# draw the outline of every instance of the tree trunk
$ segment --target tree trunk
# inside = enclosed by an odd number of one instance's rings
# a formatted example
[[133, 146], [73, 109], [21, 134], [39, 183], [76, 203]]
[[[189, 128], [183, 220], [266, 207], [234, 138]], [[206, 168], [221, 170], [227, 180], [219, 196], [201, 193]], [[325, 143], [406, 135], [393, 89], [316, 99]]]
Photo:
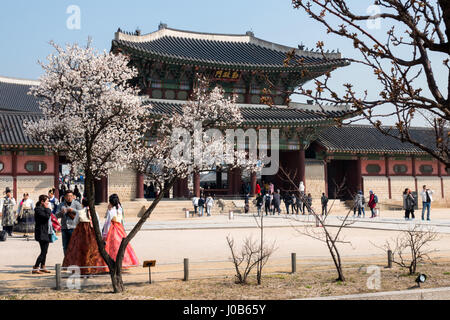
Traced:
[[114, 293], [120, 293], [124, 292], [124, 285], [123, 283], [121, 265], [120, 265], [116, 263], [114, 269], [110, 270], [110, 274]]

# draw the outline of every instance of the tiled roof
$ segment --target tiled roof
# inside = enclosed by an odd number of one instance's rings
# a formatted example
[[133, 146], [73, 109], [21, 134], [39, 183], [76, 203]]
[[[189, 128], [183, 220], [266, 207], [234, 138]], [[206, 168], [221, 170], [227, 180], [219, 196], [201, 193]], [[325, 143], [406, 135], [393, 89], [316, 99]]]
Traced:
[[116, 38], [113, 42], [113, 47], [119, 47], [128, 51], [134, 51], [155, 58], [159, 58], [173, 62], [180, 61], [191, 63], [197, 65], [228, 67], [239, 67], [243, 69], [268, 68], [286, 69], [284, 63], [288, 51], [295, 50], [296, 54], [295, 58], [291, 60], [289, 67], [295, 67], [300, 64], [295, 60], [302, 59], [304, 66], [333, 67], [343, 66], [348, 64], [338, 53], [328, 54], [326, 59], [320, 54], [279, 45], [256, 38], [252, 35], [224, 35], [197, 33], [166, 28], [144, 36], [128, 35], [120, 32], [116, 33]]
[[[383, 134], [373, 126], [353, 125], [355, 126], [330, 127], [325, 129], [319, 134], [318, 143], [325, 147], [328, 151], [335, 152], [368, 153], [403, 153], [424, 154], [425, 152], [413, 145], [407, 142], [403, 143], [399, 140], [392, 137], [387, 136]], [[411, 128], [410, 133], [413, 139], [418, 141], [433, 149], [437, 149], [433, 137], [433, 130], [425, 128]], [[394, 129], [393, 133], [398, 132]]]
[[32, 121], [36, 121], [40, 119], [42, 115], [35, 113], [11, 112], [0, 112], [0, 146], [40, 146], [41, 144], [29, 138], [25, 133], [23, 122], [25, 120]]
[[[329, 112], [326, 114], [292, 108], [282, 107], [271, 107], [263, 105], [240, 105], [240, 109], [244, 120], [243, 122], [243, 126], [259, 125], [276, 126], [289, 126], [293, 127], [324, 123], [330, 123], [331, 121], [328, 117], [335, 117], [342, 114], [341, 112]], [[152, 105], [151, 112], [156, 115], [170, 114], [175, 111], [181, 113], [183, 101], [166, 101], [162, 100], [146, 99], [143, 103]]]
[[39, 106], [36, 99], [34, 97], [27, 94], [33, 82], [30, 81], [13, 79], [0, 77], [0, 111], [11, 111], [34, 112], [39, 112]]

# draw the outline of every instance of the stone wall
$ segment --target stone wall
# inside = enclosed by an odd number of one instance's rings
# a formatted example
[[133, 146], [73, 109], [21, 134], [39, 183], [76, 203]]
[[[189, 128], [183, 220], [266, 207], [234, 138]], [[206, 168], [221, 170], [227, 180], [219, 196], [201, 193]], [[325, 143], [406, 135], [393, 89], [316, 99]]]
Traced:
[[122, 171], [115, 171], [110, 174], [108, 178], [108, 195], [114, 194], [118, 194], [121, 201], [133, 201], [136, 197], [137, 182], [136, 173], [132, 170], [126, 169]]
[[[439, 177], [432, 177], [418, 176], [417, 178], [417, 182], [418, 192], [420, 193], [423, 189], [423, 185], [425, 185], [434, 192], [433, 197], [433, 201], [442, 202], [443, 198], [442, 197], [441, 182], [441, 178]], [[422, 201], [420, 195], [419, 196], [419, 205], [421, 208], [421, 203]]]
[[444, 199], [447, 205], [450, 206], [450, 177], [443, 177], [444, 194]]
[[13, 178], [10, 176], [0, 176], [0, 196], [3, 197], [4, 197], [4, 192], [7, 186], [8, 187], [12, 190], [13, 190]]
[[387, 177], [379, 176], [363, 176], [364, 192], [365, 196], [369, 199], [369, 191], [373, 191], [377, 196], [379, 200], [379, 201], [389, 199], [389, 182]]
[[391, 184], [392, 196], [392, 200], [398, 201], [402, 203], [403, 199], [403, 193], [406, 188], [413, 190], [411, 191], [415, 191], [415, 179], [411, 176], [391, 176]]
[[322, 193], [326, 191], [324, 164], [322, 161], [317, 161], [307, 160], [305, 164], [305, 185], [306, 193], [311, 193], [313, 199], [321, 198]]
[[54, 176], [17, 176], [17, 199], [18, 203], [22, 198], [24, 193], [28, 193], [30, 198], [35, 202], [37, 202], [40, 195], [47, 195], [49, 190], [54, 187]]

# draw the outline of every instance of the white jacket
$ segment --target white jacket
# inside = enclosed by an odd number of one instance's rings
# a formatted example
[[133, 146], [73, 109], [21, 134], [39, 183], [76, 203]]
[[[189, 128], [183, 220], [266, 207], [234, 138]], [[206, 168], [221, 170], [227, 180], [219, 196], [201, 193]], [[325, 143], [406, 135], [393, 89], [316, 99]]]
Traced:
[[[427, 200], [426, 192], [422, 190], [420, 194], [421, 194], [422, 200], [422, 202], [426, 202]], [[434, 201], [433, 200], [432, 196], [434, 193], [435, 192], [429, 189], [425, 190], [427, 191], [430, 198], [430, 202]]]

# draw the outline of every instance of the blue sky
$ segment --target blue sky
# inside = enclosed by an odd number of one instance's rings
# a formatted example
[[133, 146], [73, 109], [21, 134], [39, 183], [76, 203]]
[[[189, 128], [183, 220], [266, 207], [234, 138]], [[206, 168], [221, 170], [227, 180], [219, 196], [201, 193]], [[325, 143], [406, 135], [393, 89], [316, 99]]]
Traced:
[[[138, 26], [144, 34], [156, 31], [160, 21], [173, 28], [203, 32], [242, 34], [249, 30], [253, 31], [258, 38], [294, 47], [301, 43], [313, 48], [318, 40], [324, 40], [327, 48], [331, 50], [338, 49], [347, 57], [353, 57], [355, 53], [351, 43], [333, 36], [328, 36], [323, 27], [309, 18], [303, 11], [293, 9], [290, 0], [229, 0], [225, 1], [207, 0], [168, 0], [164, 1], [154, 0], [105, 1], [101, 0], [92, 1], [78, 0], [42, 0], [38, 1], [17, 0], [0, 2], [0, 75], [19, 78], [36, 79], [41, 75], [41, 67], [37, 64], [37, 60], [45, 60], [46, 56], [53, 50], [48, 43], [51, 39], [60, 44], [77, 42], [83, 45], [90, 35], [93, 39], [93, 45], [99, 50], [109, 50], [115, 32], [119, 27], [125, 30], [134, 31]], [[377, 82], [369, 77], [367, 71], [358, 66], [351, 66], [334, 72], [333, 77], [337, 83], [344, 83], [355, 79], [356, 88], [360, 90], [368, 89], [370, 95], [375, 96], [379, 91]], [[77, 5], [81, 11], [81, 30], [68, 30], [66, 23], [70, 15], [65, 12], [70, 5]], [[356, 10], [364, 13], [373, 2], [369, 0], [349, 0]], [[386, 34], [387, 28], [374, 31], [380, 35]], [[293, 98], [303, 102], [305, 98]], [[442, 79], [446, 79], [447, 74], [442, 74]]]

